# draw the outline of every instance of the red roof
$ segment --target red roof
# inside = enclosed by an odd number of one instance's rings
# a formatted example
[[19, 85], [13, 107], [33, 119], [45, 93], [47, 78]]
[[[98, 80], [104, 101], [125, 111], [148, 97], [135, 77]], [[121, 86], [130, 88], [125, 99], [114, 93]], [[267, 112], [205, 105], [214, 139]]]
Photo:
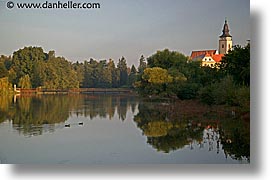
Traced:
[[212, 57], [215, 62], [219, 62], [223, 59], [221, 58], [224, 57], [224, 54], [216, 54], [212, 56]]
[[208, 53], [206, 54], [205, 55], [204, 57], [213, 57]]
[[201, 50], [199, 51], [192, 51], [191, 55], [191, 59], [193, 59], [199, 56], [209, 54], [211, 56], [215, 55], [216, 51], [217, 50]]

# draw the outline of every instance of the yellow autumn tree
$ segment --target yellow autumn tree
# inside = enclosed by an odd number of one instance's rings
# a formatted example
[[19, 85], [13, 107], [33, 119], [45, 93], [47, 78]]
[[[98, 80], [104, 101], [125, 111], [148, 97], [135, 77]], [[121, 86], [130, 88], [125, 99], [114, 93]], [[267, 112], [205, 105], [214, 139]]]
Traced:
[[163, 69], [159, 67], [155, 67], [151, 68], [147, 68], [144, 70], [144, 74], [143, 74], [142, 78], [150, 83], [155, 84], [163, 84], [172, 82], [173, 78], [169, 75], [167, 70], [165, 69]]
[[12, 88], [10, 83], [9, 82], [7, 77], [3, 77], [5, 78], [0, 78], [0, 94], [9, 94], [10, 93]]
[[29, 75], [25, 75], [19, 79], [19, 86], [22, 88], [27, 89], [31, 88], [31, 83]]

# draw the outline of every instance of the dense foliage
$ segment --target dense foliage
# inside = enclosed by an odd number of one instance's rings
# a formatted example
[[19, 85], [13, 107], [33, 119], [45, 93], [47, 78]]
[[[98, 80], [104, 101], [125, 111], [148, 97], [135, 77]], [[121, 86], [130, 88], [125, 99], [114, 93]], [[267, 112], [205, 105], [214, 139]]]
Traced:
[[[148, 64], [149, 68], [159, 68], [167, 71], [170, 80], [161, 85], [165, 87], [160, 91], [156, 91], [156, 87], [151, 85], [155, 83], [148, 82], [146, 74], [144, 73], [140, 81], [136, 83], [138, 90], [140, 94], [151, 95], [165, 95], [172, 96], [176, 95], [181, 99], [190, 99], [197, 98], [199, 89], [204, 86], [213, 82], [214, 82], [221, 77], [218, 73], [217, 69], [206, 67], [201, 67], [200, 62], [196, 61], [189, 61], [189, 58], [178, 52], [166, 50], [159, 51], [148, 58]], [[156, 76], [154, 81], [161, 80], [162, 76], [160, 76], [157, 72], [155, 73], [159, 75], [155, 75], [151, 72], [150, 76]], [[148, 69], [147, 67], [144, 72]]]
[[202, 67], [200, 61], [189, 61], [187, 57], [178, 52], [170, 51], [166, 49], [162, 51], [158, 51], [147, 59], [148, 61], [148, 67], [144, 71], [138, 82], [136, 82], [136, 86], [140, 94], [145, 95], [170, 96], [176, 96], [181, 99], [194, 99], [198, 98], [203, 102], [209, 105], [218, 104], [226, 104], [232, 106], [240, 106], [245, 110], [249, 111], [250, 94], [249, 90], [250, 80], [250, 44], [244, 47], [238, 46], [234, 46], [232, 51], [225, 55], [220, 64], [214, 67]]
[[3, 69], [0, 74], [5, 74], [1, 76], [7, 77], [10, 83], [22, 88], [35, 88], [39, 87], [48, 88], [58, 89], [70, 88], [76, 88], [80, 85], [77, 79], [77, 74], [74, 70], [71, 63], [62, 57], [55, 57], [54, 51], [50, 51], [49, 53], [45, 53], [41, 47], [26, 47], [14, 52], [12, 56], [10, 57], [1, 56], [0, 61], [0, 68], [2, 64], [6, 65], [0, 69]]
[[250, 45], [248, 44], [247, 46], [243, 47], [242, 47], [238, 45], [234, 47], [234, 50], [229, 52], [223, 59], [220, 67], [225, 73], [230, 75], [232, 76], [235, 83], [240, 85], [249, 86], [250, 84]]
[[[25, 47], [14, 52], [13, 55], [8, 57], [3, 55], [0, 58], [0, 71], [1, 85], [0, 87], [1, 91], [7, 91], [7, 87], [12, 84], [25, 89], [32, 88], [61, 89], [80, 88], [95, 88], [99, 87], [103, 88], [132, 87], [132, 85], [136, 80], [138, 76], [136, 68], [132, 66], [131, 70], [127, 65], [126, 59], [123, 57], [118, 60], [117, 67], [113, 60], [101, 60], [99, 61], [91, 59], [82, 63], [77, 62], [73, 63], [67, 60], [63, 57], [56, 57], [54, 51], [44, 52], [41, 47]], [[142, 61], [143, 56], [142, 55], [140, 70], [144, 70], [146, 65], [145, 61]], [[7, 84], [4, 84], [4, 80]]]
[[207, 85], [203, 87], [199, 90], [199, 96], [202, 101], [203, 102], [210, 105], [215, 104], [226, 104], [232, 106], [237, 106], [241, 107], [242, 111], [249, 112], [250, 104], [250, 43], [244, 47], [238, 46], [234, 46], [232, 51], [228, 51], [230, 52], [224, 56], [218, 68], [216, 68], [219, 76], [218, 80]]
[[62, 57], [56, 57], [54, 51], [50, 51], [46, 54], [41, 47], [26, 47], [14, 52], [12, 56], [7, 57], [2, 55], [0, 58], [0, 79], [1, 77], [0, 92], [2, 93], [11, 89], [12, 84], [22, 88], [38, 88], [59, 89], [82, 88], [116, 88], [120, 87], [135, 88], [139, 94], [146, 96], [156, 96], [177, 97], [181, 99], [193, 99], [198, 98], [203, 102], [210, 105], [215, 104], [225, 104], [244, 107], [249, 110], [249, 103], [250, 67], [250, 44], [244, 47], [238, 46], [234, 46], [232, 51], [225, 55], [219, 65], [213, 68], [207, 67], [202, 67], [200, 61], [190, 61], [188, 57], [178, 52], [167, 50], [159, 51], [147, 58], [147, 64], [145, 57], [142, 55], [139, 60], [139, 67], [137, 68], [133, 65], [131, 68], [127, 66], [127, 62], [124, 57], [120, 58], [116, 66], [112, 59], [98, 61], [91, 58], [89, 61], [79, 62], [73, 63]]

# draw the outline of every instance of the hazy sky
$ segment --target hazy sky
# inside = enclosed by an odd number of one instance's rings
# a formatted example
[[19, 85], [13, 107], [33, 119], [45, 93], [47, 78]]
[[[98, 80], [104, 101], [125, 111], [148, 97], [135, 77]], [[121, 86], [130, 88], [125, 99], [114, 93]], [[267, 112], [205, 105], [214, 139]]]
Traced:
[[[122, 55], [126, 58], [129, 65], [133, 64], [138, 65], [138, 60], [142, 54], [148, 57], [157, 51], [166, 48], [181, 52], [186, 55], [190, 55], [192, 50], [207, 49], [218, 49], [218, 36], [221, 35], [225, 17], [227, 17], [231, 34], [233, 37], [233, 44], [246, 45], [246, 40], [250, 39], [250, 4], [249, 0], [76, 0], [73, 2], [98, 2], [102, 5], [100, 9], [83, 10], [83, 9], [74, 10], [54, 9], [56, 10], [27, 9], [23, 10], [14, 8], [10, 10], [6, 8], [6, 1], [0, 0], [0, 54], [11, 55], [14, 51], [27, 46], [39, 46], [43, 47], [44, 51], [55, 50], [57, 56], [63, 56], [69, 60], [74, 61], [80, 61], [87, 60], [91, 57], [95, 59], [107, 59], [111, 58], [117, 61]], [[44, 2], [47, 0], [39, 0], [35, 1], [27, 0], [21, 0], [21, 2]], [[48, 0], [48, 2], [55, 2], [58, 0]], [[62, 2], [67, 2], [67, 0], [59, 0]]]

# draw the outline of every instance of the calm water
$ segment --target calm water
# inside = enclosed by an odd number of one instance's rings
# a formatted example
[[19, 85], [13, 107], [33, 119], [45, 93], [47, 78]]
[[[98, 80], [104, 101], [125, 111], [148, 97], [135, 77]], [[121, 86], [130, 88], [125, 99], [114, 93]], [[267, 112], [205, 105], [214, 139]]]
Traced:
[[182, 103], [165, 100], [158, 101], [142, 99], [133, 96], [113, 95], [46, 95], [31, 97], [0, 97], [0, 163], [15, 164], [113, 164], [146, 164], [167, 163], [171, 164], [202, 163], [249, 163], [250, 156], [249, 149], [249, 122], [239, 118], [237, 114], [233, 116], [230, 110], [224, 110], [201, 107], [191, 102]]

